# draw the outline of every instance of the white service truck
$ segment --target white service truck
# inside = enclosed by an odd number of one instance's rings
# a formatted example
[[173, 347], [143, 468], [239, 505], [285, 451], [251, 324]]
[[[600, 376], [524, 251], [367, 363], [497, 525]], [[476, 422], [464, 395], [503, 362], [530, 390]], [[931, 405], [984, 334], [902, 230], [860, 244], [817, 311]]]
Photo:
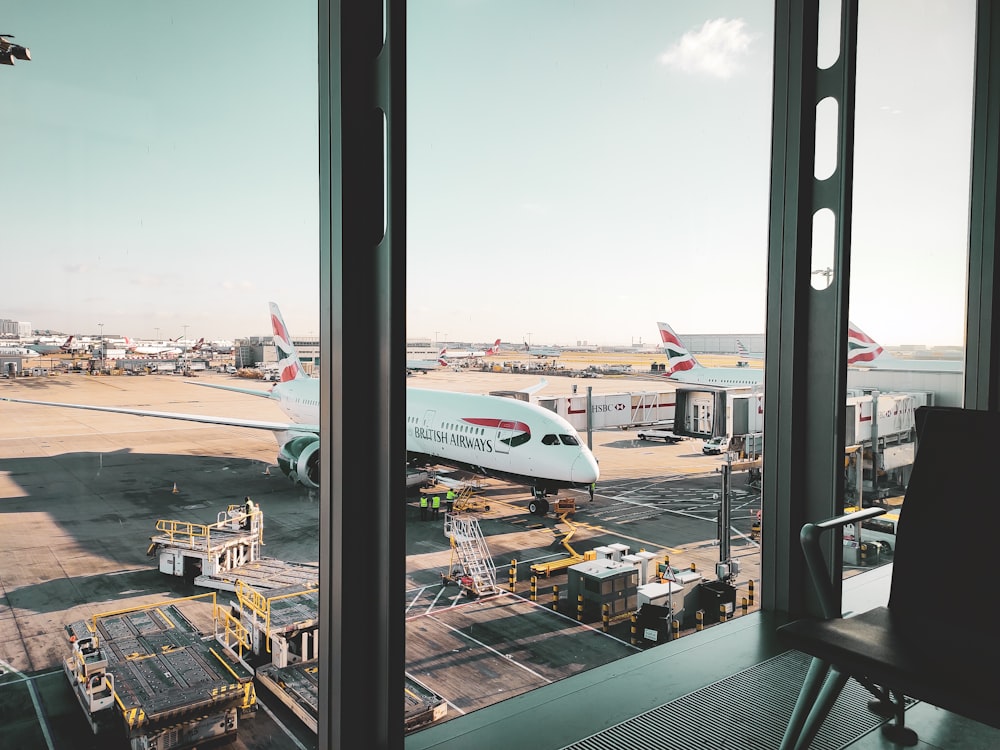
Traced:
[[672, 430], [660, 427], [650, 427], [641, 429], [637, 434], [638, 440], [662, 440], [667, 443], [676, 443], [686, 439], [682, 436], [676, 435]]

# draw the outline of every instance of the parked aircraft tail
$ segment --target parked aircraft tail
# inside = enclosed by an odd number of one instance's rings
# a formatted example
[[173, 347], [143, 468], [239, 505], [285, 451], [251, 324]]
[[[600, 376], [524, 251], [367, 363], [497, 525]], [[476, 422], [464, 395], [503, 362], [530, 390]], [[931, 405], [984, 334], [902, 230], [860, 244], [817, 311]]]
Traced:
[[872, 361], [883, 353], [883, 348], [853, 323], [849, 321], [848, 344], [848, 365]]
[[499, 338], [495, 340], [494, 344], [485, 351], [485, 356], [491, 356], [495, 355], [499, 352], [501, 340]]
[[446, 358], [447, 349], [444, 346], [440, 351], [437, 358], [438, 363], [442, 367], [447, 367], [451, 364]]
[[72, 347], [72, 341], [74, 337], [73, 335], [70, 335], [62, 345], [60, 345], [60, 350], [66, 352], [71, 351]]
[[668, 377], [675, 372], [684, 371], [697, 367], [701, 367], [694, 356], [680, 341], [677, 335], [667, 323], [657, 322], [664, 351], [667, 357], [666, 369], [664, 374]]
[[274, 341], [278, 355], [278, 365], [280, 376], [280, 382], [287, 382], [299, 378], [309, 378], [303, 368], [298, 355], [284, 322], [278, 307], [274, 302], [269, 302]]

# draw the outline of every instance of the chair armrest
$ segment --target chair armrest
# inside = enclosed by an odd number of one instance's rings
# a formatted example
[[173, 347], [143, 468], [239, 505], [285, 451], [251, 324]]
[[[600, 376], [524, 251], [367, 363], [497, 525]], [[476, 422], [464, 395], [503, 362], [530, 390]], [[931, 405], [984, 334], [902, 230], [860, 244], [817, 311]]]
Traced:
[[823, 532], [833, 529], [840, 529], [848, 523], [859, 523], [864, 520], [885, 513], [887, 509], [880, 507], [870, 507], [819, 522], [805, 524], [800, 531], [800, 542], [813, 584], [819, 597], [825, 619], [839, 618], [842, 613], [836, 609], [837, 598], [833, 587], [830, 572], [823, 557], [819, 542]]

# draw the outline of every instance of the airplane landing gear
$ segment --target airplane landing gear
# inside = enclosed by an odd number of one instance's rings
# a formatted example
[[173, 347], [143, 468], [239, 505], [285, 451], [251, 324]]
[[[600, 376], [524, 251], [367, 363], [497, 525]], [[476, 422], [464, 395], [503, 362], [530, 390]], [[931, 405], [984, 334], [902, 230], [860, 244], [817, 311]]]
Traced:
[[545, 496], [544, 491], [539, 491], [535, 490], [533, 494], [533, 499], [529, 502], [528, 509], [531, 514], [536, 515], [543, 516], [547, 514], [549, 510], [549, 503]]
[[536, 498], [529, 502], [528, 508], [530, 513], [536, 515], [543, 516], [547, 514], [549, 507], [548, 501], [543, 498], [540, 499]]

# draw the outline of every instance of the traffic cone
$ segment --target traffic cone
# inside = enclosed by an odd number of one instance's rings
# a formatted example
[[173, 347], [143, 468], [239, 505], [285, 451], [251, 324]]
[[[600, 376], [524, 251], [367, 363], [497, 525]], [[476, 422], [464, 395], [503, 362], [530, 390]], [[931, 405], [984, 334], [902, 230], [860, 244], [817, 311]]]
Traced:
[[178, 494], [178, 490], [176, 482], [173, 483], [172, 494]]

